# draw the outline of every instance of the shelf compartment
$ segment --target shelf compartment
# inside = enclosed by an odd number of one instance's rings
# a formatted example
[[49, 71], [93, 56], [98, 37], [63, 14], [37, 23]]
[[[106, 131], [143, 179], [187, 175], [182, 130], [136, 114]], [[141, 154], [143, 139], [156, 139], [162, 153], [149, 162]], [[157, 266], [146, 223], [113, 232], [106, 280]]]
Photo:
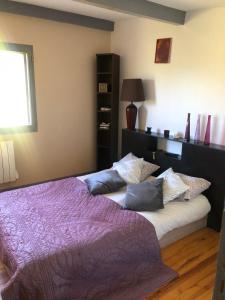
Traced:
[[110, 54], [108, 55], [104, 55], [98, 56], [97, 54], [97, 73], [103, 73], [101, 72], [105, 73], [108, 72], [106, 73], [111, 73], [112, 71], [112, 55]]
[[109, 113], [104, 113], [100, 112], [102, 113], [98, 113], [98, 127], [99, 127], [101, 123], [108, 123], [106, 124], [110, 123], [111, 125], [111, 114]]
[[110, 147], [111, 145], [111, 131], [110, 129], [106, 130], [107, 129], [99, 129], [98, 127], [97, 138], [97, 143], [98, 145]]
[[105, 107], [112, 108], [111, 94], [105, 93], [98, 93], [97, 98], [97, 108], [99, 111], [101, 107]]
[[97, 159], [98, 169], [101, 170], [109, 168], [112, 166], [111, 161], [111, 153], [110, 149], [101, 147], [99, 147], [98, 150], [97, 155]]
[[107, 91], [104, 93], [108, 93], [112, 91], [112, 74], [108, 73], [98, 73], [97, 76], [97, 92], [100, 93], [101, 93], [99, 86], [101, 84], [106, 84], [107, 86]]

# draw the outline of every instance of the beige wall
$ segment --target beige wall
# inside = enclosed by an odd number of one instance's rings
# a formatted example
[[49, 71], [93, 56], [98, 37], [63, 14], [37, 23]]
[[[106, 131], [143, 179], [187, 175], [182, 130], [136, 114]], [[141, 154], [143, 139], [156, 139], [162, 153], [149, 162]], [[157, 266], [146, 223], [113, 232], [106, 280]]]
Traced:
[[[140, 113], [140, 119], [136, 126], [143, 129], [147, 126], [152, 126], [154, 131], [168, 129], [174, 132], [184, 132], [187, 113], [191, 112], [191, 132], [193, 137], [195, 131], [196, 121], [198, 112], [202, 115], [204, 120], [210, 112], [213, 116], [212, 137], [213, 142], [221, 144], [225, 144], [225, 40], [223, 37], [225, 33], [225, 7], [213, 9], [198, 11], [188, 14], [185, 26], [179, 26], [151, 20], [136, 18], [124, 20], [117, 22], [115, 31], [112, 35], [112, 51], [116, 52], [121, 55], [121, 78], [135, 78], [139, 77], [145, 79], [145, 84], [147, 100], [141, 108]], [[165, 38], [173, 37], [171, 64], [154, 64], [155, 48], [157, 38]], [[122, 127], [126, 126], [124, 109], [126, 105], [122, 104], [120, 112], [122, 117]], [[203, 119], [202, 128], [202, 136], [204, 135], [205, 127], [205, 123]]]
[[16, 163], [20, 178], [16, 184], [24, 184], [73, 174], [93, 170], [95, 166], [95, 53], [110, 52], [110, 33], [78, 26], [26, 17], [0, 13], [0, 37], [2, 41], [33, 45], [34, 51], [36, 94], [38, 125], [38, 132], [10, 135], [1, 135], [0, 139], [13, 139], [15, 146]]

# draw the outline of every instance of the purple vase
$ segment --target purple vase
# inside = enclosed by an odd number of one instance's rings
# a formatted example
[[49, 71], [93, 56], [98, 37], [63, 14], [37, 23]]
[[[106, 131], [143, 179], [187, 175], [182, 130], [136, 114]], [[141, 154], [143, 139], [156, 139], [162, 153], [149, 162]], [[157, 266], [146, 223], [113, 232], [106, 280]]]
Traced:
[[197, 121], [195, 134], [194, 141], [196, 143], [200, 143], [200, 115], [199, 113]]
[[206, 130], [204, 142], [205, 145], [209, 145], [210, 144], [211, 128], [211, 115], [208, 115], [208, 118]]
[[191, 114], [189, 113], [188, 112], [186, 127], [185, 135], [185, 139], [188, 143], [190, 140], [190, 118]]

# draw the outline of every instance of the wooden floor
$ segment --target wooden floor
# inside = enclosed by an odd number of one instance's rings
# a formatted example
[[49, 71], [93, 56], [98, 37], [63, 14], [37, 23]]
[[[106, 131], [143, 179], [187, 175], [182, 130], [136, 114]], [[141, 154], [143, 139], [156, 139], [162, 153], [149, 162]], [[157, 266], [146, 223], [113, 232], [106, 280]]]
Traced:
[[[149, 297], [146, 297], [145, 300], [211, 300], [215, 277], [216, 261], [218, 246], [219, 234], [209, 228], [205, 228], [196, 232], [185, 238], [169, 246], [162, 250], [162, 256], [165, 263], [179, 273], [179, 278], [175, 280], [168, 285]], [[1, 263], [0, 264], [0, 290], [2, 285], [6, 280]]]
[[218, 249], [219, 234], [209, 228], [205, 228], [196, 232], [185, 238], [169, 246], [162, 250], [162, 254], [164, 262], [179, 273], [179, 278], [174, 281], [151, 296], [145, 298], [145, 300], [211, 300], [214, 285], [216, 266], [216, 260]]
[[[4, 267], [1, 263], [0, 261], [0, 292], [1, 290], [6, 282], [7, 282], [7, 278], [8, 279], [6, 275], [6, 271]], [[2, 300], [1, 294], [0, 296], [0, 300]]]

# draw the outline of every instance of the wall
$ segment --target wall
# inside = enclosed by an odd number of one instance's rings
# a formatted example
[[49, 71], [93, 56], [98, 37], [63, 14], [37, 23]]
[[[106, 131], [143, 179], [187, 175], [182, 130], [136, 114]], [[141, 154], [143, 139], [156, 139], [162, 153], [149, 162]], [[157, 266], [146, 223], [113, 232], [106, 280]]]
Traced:
[[13, 139], [15, 147], [16, 163], [20, 178], [16, 183], [17, 185], [40, 181], [92, 170], [95, 169], [95, 112], [95, 58], [95, 53], [110, 51], [110, 33], [67, 24], [26, 17], [0, 13], [0, 40], [10, 42], [25, 44], [30, 44], [34, 46], [34, 56], [37, 110], [38, 120], [38, 132], [34, 133], [15, 134], [10, 136], [2, 135], [0, 139]]
[[[15, 146], [16, 163], [20, 178], [15, 185], [25, 184], [91, 170], [95, 168], [95, 92], [95, 53], [110, 51], [110, 33], [73, 25], [66, 24], [26, 17], [0, 13], [0, 39], [4, 41], [34, 45], [35, 74], [38, 118], [38, 132], [10, 135], [1, 135], [0, 139], [13, 139]], [[225, 25], [225, 7], [199, 11], [188, 14], [186, 24], [181, 26], [140, 18], [131, 18], [117, 22], [115, 31], [111, 37], [111, 51], [121, 55], [121, 79], [126, 78], [139, 77], [144, 79], [147, 100], [140, 108], [140, 117], [136, 126], [143, 129], [147, 126], [152, 126], [154, 131], [168, 129], [174, 132], [184, 132], [187, 112], [192, 112], [192, 136], [193, 136], [198, 112], [203, 116], [202, 137], [205, 129], [205, 116], [209, 113], [213, 114], [212, 141], [221, 144], [225, 144], [225, 41], [223, 37]], [[171, 64], [154, 64], [155, 46], [156, 39], [162, 37], [173, 37]], [[125, 115], [125, 103], [121, 103], [120, 115], [122, 128], [126, 126]]]
[[[191, 112], [191, 132], [193, 137], [198, 113], [202, 114], [202, 137], [203, 139], [205, 128], [205, 121], [207, 114], [212, 114], [213, 118], [212, 135], [212, 141], [221, 144], [225, 144], [225, 40], [223, 36], [225, 33], [225, 7], [213, 9], [193, 12], [188, 14], [185, 26], [179, 26], [146, 19], [135, 18], [124, 20], [117, 22], [115, 31], [112, 35], [111, 44], [112, 50], [122, 56], [121, 61], [121, 79], [126, 78], [140, 78], [144, 79], [145, 88], [147, 100], [140, 108], [140, 117], [137, 123], [137, 127], [144, 129], [148, 126], [152, 126], [154, 131], [168, 129], [175, 133], [180, 132], [184, 133], [187, 113]], [[154, 64], [156, 38], [173, 37], [171, 59], [171, 64]], [[124, 111], [126, 104], [121, 104], [121, 121], [122, 127], [126, 127], [125, 112]]]

